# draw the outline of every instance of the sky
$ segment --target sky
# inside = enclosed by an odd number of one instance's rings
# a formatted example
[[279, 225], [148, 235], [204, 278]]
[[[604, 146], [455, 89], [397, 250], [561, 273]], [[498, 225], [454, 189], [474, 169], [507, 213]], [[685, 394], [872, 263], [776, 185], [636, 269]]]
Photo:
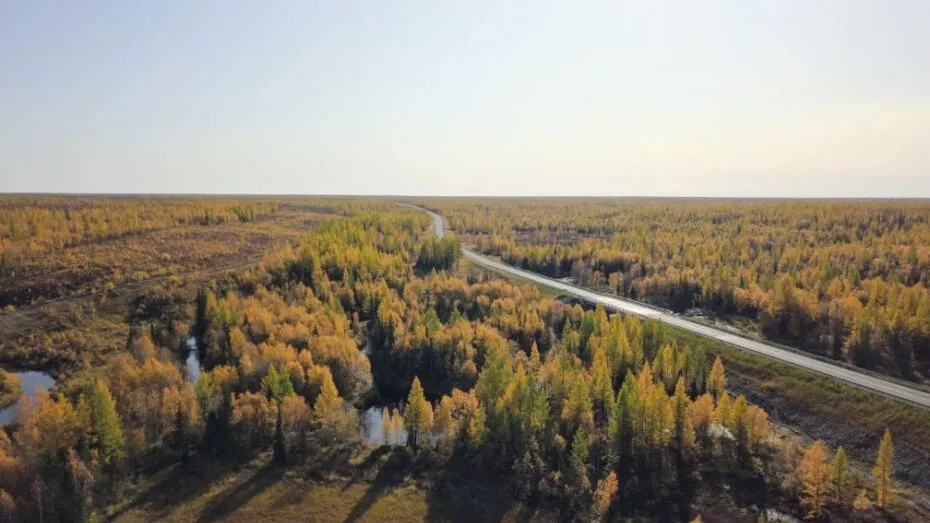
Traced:
[[930, 197], [930, 3], [925, 0], [617, 1], [300, 1], [166, 0], [138, 2], [0, 0], [0, 192], [679, 196], [812, 197]]

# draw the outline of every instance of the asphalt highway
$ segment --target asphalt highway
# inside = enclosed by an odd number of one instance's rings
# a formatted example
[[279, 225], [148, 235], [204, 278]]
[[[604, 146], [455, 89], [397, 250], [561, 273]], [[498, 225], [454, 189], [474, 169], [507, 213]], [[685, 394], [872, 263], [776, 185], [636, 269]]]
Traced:
[[[601, 294], [492, 260], [473, 251], [463, 248], [463, 255], [473, 262], [496, 271], [509, 274], [559, 291], [587, 302], [603, 304], [608, 310], [631, 313], [644, 318], [651, 318], [705, 337], [720, 341], [740, 349], [760, 354], [860, 387], [867, 389], [926, 408], [930, 409], [930, 393], [894, 381], [815, 358], [800, 353], [748, 338], [723, 330], [692, 321], [671, 312], [631, 300]], [[443, 218], [434, 212], [408, 204], [401, 205], [427, 212], [433, 217], [436, 237], [445, 237]]]

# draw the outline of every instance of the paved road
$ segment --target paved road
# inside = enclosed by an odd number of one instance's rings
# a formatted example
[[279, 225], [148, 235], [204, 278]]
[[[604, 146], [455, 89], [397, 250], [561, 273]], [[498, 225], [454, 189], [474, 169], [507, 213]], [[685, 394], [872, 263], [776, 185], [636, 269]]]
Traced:
[[[930, 394], [902, 384], [824, 361], [715, 328], [688, 320], [670, 312], [630, 300], [600, 294], [492, 260], [468, 249], [463, 249], [463, 255], [477, 264], [540, 284], [586, 301], [603, 304], [607, 309], [635, 314], [645, 318], [652, 318], [697, 334], [723, 342], [741, 349], [761, 354], [867, 389], [926, 408], [930, 408]], [[406, 203], [401, 205], [427, 212], [434, 218], [435, 235], [444, 237], [444, 223], [441, 215]]]

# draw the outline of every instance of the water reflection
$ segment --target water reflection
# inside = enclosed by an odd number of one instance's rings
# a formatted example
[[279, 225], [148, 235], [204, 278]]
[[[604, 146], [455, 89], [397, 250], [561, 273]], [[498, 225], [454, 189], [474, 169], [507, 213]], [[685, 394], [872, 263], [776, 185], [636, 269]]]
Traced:
[[762, 511], [764, 515], [764, 521], [776, 523], [801, 523], [801, 520], [794, 517], [771, 508], [769, 508]]
[[200, 356], [198, 345], [195, 337], [192, 336], [187, 338], [186, 345], [188, 351], [188, 355], [185, 361], [188, 379], [193, 383], [197, 383], [201, 371]]
[[[35, 397], [39, 390], [48, 389], [54, 386], [56, 382], [52, 376], [44, 372], [38, 371], [22, 371], [20, 372], [10, 372], [19, 377], [22, 386], [23, 394], [27, 395], [30, 397]], [[0, 411], [0, 425], [5, 425], [11, 422], [15, 416], [18, 406], [15, 404]]]
[[399, 417], [387, 420], [386, 426], [382, 408], [375, 406], [363, 411], [361, 418], [365, 434], [365, 438], [368, 443], [374, 445], [402, 445], [406, 443], [407, 434], [403, 426], [402, 418]]
[[[406, 445], [407, 434], [403, 427], [403, 421], [400, 415], [396, 417], [391, 416], [392, 409], [388, 408], [388, 418], [386, 426], [381, 406], [374, 406], [365, 410], [359, 411], [366, 442], [373, 445]], [[200, 348], [195, 337], [189, 336], [185, 343], [187, 355], [184, 361], [186, 369], [186, 375], [190, 382], [197, 383], [201, 371]], [[362, 352], [367, 355], [370, 351], [370, 342], [363, 345]], [[369, 374], [366, 379], [371, 379]]]

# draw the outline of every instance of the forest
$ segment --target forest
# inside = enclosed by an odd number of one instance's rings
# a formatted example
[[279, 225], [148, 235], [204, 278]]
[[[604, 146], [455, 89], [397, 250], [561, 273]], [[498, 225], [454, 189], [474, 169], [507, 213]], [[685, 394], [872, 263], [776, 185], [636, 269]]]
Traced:
[[[434, 239], [429, 216], [385, 200], [335, 199], [311, 202], [187, 201], [161, 206], [147, 201], [93, 202], [44, 203], [42, 212], [9, 203], [1, 212], [8, 263], [27, 264], [30, 256], [50, 256], [131, 231], [167, 226], [232, 227], [301, 206], [326, 217], [267, 246], [256, 262], [220, 278], [213, 275], [148, 291], [125, 312], [121, 346], [90, 357], [67, 356], [58, 385], [37, 395], [21, 394], [13, 422], [0, 430], [0, 521], [87, 521], [116, 519], [134, 510], [135, 487], [164, 470], [177, 469], [191, 477], [217, 463], [243, 467], [260, 460], [322, 486], [357, 473], [364, 463], [382, 458], [424, 488], [481, 477], [539, 521], [607, 521], [633, 517], [670, 521], [764, 521], [782, 514], [834, 520], [905, 521], [921, 512], [896, 493], [892, 434], [887, 430], [866, 470], [851, 464], [844, 449], [783, 438], [765, 410], [729, 390], [726, 362], [682, 340], [658, 323], [587, 308], [471, 268], [461, 257], [460, 238], [512, 262], [557, 276], [568, 275], [655, 302], [697, 282], [715, 287], [693, 287], [697, 305], [765, 318], [775, 296], [785, 300], [776, 310], [786, 330], [772, 336], [806, 335], [817, 329], [818, 291], [832, 300], [865, 300], [842, 334], [844, 349], [863, 319], [914, 313], [903, 320], [913, 341], [924, 331], [912, 320], [925, 303], [920, 249], [910, 279], [894, 279], [902, 269], [892, 262], [852, 284], [848, 266], [830, 264], [830, 279], [816, 272], [826, 259], [846, 260], [838, 253], [809, 254], [786, 243], [794, 233], [820, 242], [827, 229], [840, 236], [839, 208], [815, 212], [824, 221], [791, 230], [808, 203], [752, 210], [733, 203], [717, 234], [698, 239], [713, 224], [711, 208], [666, 205], [642, 204], [635, 219], [615, 208], [613, 222], [595, 213], [601, 202], [551, 212], [544, 203], [474, 207], [470, 204], [442, 204], [459, 239]], [[838, 250], [855, 257], [920, 237], [923, 223], [911, 211], [901, 223], [868, 226], [846, 239], [858, 247]], [[14, 375], [0, 373], [4, 396], [20, 396]], [[742, 310], [741, 277], [761, 301]], [[372, 435], [365, 412], [381, 412], [380, 438]], [[27, 348], [3, 355], [7, 364], [30, 360]], [[914, 373], [924, 361], [915, 341], [911, 346]], [[869, 330], [866, 348], [884, 359]], [[800, 309], [812, 315], [798, 328]], [[854, 216], [871, 216], [867, 204]]]
[[488, 200], [447, 199], [426, 201], [448, 218], [451, 228], [482, 252], [498, 256], [502, 261], [556, 278], [569, 277], [583, 285], [681, 312], [698, 310], [723, 321], [731, 321], [766, 338], [859, 366], [918, 382], [926, 382], [930, 366], [930, 205], [921, 201], [659, 199], [560, 199]]
[[275, 210], [276, 204], [261, 200], [240, 202], [221, 199], [199, 200], [170, 198], [160, 199], [102, 199], [43, 196], [0, 198], [0, 259], [7, 263], [17, 257], [94, 240], [132, 234], [184, 224], [212, 225], [233, 222], [250, 222]]

